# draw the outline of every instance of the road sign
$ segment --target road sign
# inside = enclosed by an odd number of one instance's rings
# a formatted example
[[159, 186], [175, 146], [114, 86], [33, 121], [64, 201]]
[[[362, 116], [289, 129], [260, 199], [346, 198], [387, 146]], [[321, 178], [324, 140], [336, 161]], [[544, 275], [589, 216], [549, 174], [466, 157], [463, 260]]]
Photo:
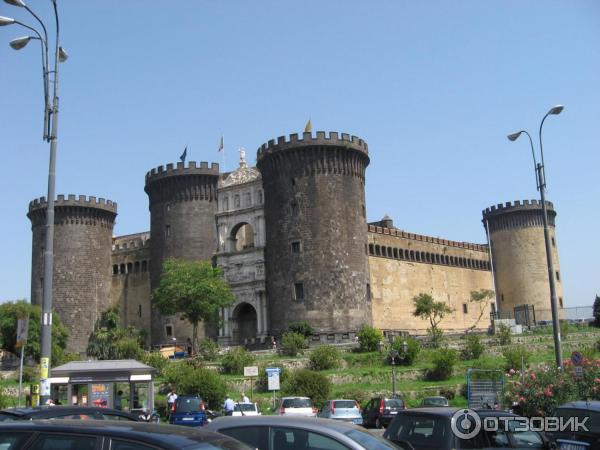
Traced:
[[17, 335], [16, 340], [15, 347], [18, 348], [25, 345], [27, 340], [28, 330], [28, 317], [24, 318], [19, 318], [17, 324]]
[[258, 376], [258, 366], [247, 366], [245, 367], [244, 368], [244, 376], [247, 377], [254, 377]]
[[582, 379], [583, 377], [583, 371], [584, 373], [583, 367], [579, 366], [576, 366], [575, 369], [575, 377], [578, 379]]
[[578, 351], [573, 351], [571, 355], [571, 359], [572, 363], [576, 366], [580, 366], [583, 362], [583, 355]]
[[275, 368], [266, 368], [267, 377], [268, 385], [268, 390], [274, 390], [272, 391], [279, 390], [280, 390], [280, 375], [281, 369], [277, 367], [273, 367]]

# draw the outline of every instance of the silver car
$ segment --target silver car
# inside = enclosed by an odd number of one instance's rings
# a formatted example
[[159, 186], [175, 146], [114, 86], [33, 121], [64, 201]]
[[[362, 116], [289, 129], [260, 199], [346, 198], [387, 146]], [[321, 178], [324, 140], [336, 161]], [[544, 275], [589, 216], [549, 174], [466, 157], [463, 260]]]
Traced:
[[203, 428], [211, 431], [215, 431], [233, 438], [255, 449], [262, 450], [293, 450], [297, 449], [312, 450], [394, 450], [402, 448], [373, 434], [363, 428], [353, 424], [337, 420], [293, 416], [253, 416], [251, 417], [219, 417]]
[[343, 399], [328, 400], [317, 415], [319, 417], [347, 421], [358, 425], [362, 425], [363, 421], [359, 405], [355, 400]]

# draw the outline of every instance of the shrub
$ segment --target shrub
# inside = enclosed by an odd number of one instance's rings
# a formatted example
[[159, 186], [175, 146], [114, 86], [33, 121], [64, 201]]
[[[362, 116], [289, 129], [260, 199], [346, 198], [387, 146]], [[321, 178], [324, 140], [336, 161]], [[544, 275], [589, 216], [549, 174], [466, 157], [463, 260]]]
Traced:
[[259, 368], [259, 372], [258, 377], [256, 381], [256, 389], [261, 392], [268, 392], [268, 384], [266, 371], [266, 367], [278, 367], [280, 370], [280, 384], [282, 384], [286, 381], [289, 374], [289, 370], [285, 368], [282, 364], [269, 364], [268, 366], [262, 365]]
[[[23, 383], [39, 382], [40, 370], [39, 366], [32, 367], [30, 366], [24, 366], [23, 369], [22, 379]], [[19, 376], [18, 371], [16, 374], [17, 379], [17, 381]]]
[[166, 368], [164, 376], [166, 383], [176, 388], [179, 395], [200, 395], [210, 408], [219, 409], [227, 391], [226, 383], [218, 373], [210, 369], [196, 368], [190, 365], [183, 363], [175, 363]]
[[213, 340], [209, 338], [199, 340], [197, 347], [196, 352], [198, 356], [204, 360], [209, 361], [213, 361], [217, 359], [218, 355], [219, 347], [217, 343]]
[[600, 339], [599, 339], [595, 342], [594, 346], [596, 351], [599, 352], [600, 352]]
[[451, 388], [443, 388], [439, 390], [439, 395], [444, 397], [448, 399], [450, 401], [454, 399], [456, 395], [455, 389]]
[[251, 354], [247, 352], [245, 348], [241, 347], [234, 347], [224, 355], [221, 361], [221, 365], [224, 373], [242, 375], [244, 367], [252, 365], [255, 361], [255, 357]]
[[428, 333], [430, 347], [435, 349], [440, 348], [443, 342], [444, 338], [443, 332], [442, 330], [438, 328], [431, 327], [427, 329], [427, 335]]
[[142, 358], [142, 362], [147, 365], [157, 369], [158, 373], [157, 374], [158, 376], [162, 375], [163, 371], [169, 363], [168, 359], [163, 356], [160, 352], [146, 352]]
[[284, 395], [290, 395], [305, 396], [311, 398], [315, 406], [320, 408], [329, 397], [331, 387], [331, 383], [327, 377], [317, 372], [305, 369], [301, 369], [292, 373], [285, 382], [282, 387], [282, 391]]
[[432, 357], [434, 367], [428, 371], [428, 378], [432, 380], [436, 380], [440, 381], [449, 379], [452, 375], [455, 364], [458, 362], [458, 354], [456, 350], [444, 348], [436, 351]]
[[[403, 365], [412, 365], [415, 361], [421, 350], [421, 346], [420, 342], [413, 338], [409, 337], [396, 337], [392, 344], [392, 348], [398, 352], [399, 356], [396, 360], [396, 363]], [[407, 346], [406, 352], [402, 352], [402, 347], [404, 342], [406, 342]], [[391, 364], [391, 358], [388, 357], [387, 359]]]
[[570, 331], [571, 331], [569, 323], [563, 320], [559, 322], [559, 323], [561, 338], [566, 340], [567, 336], [568, 336]]
[[470, 334], [466, 336], [465, 345], [461, 352], [461, 356], [463, 360], [479, 359], [479, 358], [483, 353], [485, 348], [484, 347], [479, 336], [474, 334]]
[[335, 347], [330, 345], [320, 345], [313, 350], [309, 356], [311, 369], [316, 371], [332, 369], [339, 366], [339, 364], [341, 357], [340, 351]]
[[289, 356], [295, 356], [299, 353], [302, 353], [303, 349], [307, 348], [307, 344], [306, 339], [303, 335], [295, 332], [285, 332], [282, 337], [282, 352]]
[[0, 386], [0, 409], [8, 408], [10, 406], [15, 406], [11, 404], [11, 399], [5, 391], [3, 386]]
[[361, 352], [372, 352], [377, 351], [379, 347], [379, 342], [383, 341], [383, 335], [380, 330], [367, 325], [363, 325], [357, 334], [359, 343], [359, 348]]
[[380, 352], [360, 353], [353, 352], [345, 352], [342, 357], [346, 362], [348, 366], [356, 366], [375, 367], [379, 367], [383, 365], [384, 359]]
[[304, 337], [308, 337], [314, 334], [314, 330], [312, 326], [306, 321], [300, 321], [296, 322], [291, 322], [288, 327], [288, 332], [292, 332], [300, 334], [304, 336]]
[[511, 369], [520, 371], [523, 365], [525, 368], [529, 366], [528, 365], [531, 354], [524, 345], [517, 345], [505, 348], [502, 353], [504, 358], [504, 368], [507, 372]]
[[497, 328], [496, 333], [496, 338], [498, 345], [504, 346], [512, 344], [512, 336], [510, 327], [504, 324], [500, 324]]

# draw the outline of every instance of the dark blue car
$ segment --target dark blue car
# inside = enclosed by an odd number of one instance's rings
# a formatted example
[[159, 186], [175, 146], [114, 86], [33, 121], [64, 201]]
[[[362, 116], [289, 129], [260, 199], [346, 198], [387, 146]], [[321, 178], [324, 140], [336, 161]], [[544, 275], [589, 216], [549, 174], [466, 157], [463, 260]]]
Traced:
[[196, 427], [201, 426], [207, 423], [207, 419], [204, 402], [200, 396], [180, 396], [177, 399], [171, 412], [169, 419], [170, 424]]

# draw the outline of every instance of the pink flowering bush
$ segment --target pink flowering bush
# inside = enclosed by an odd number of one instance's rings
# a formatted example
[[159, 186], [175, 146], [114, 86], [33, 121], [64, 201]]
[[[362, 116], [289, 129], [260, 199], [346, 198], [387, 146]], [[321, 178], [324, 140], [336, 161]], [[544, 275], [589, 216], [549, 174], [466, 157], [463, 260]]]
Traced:
[[528, 370], [523, 373], [513, 369], [509, 370], [505, 375], [507, 383], [505, 391], [507, 404], [518, 403], [523, 407], [523, 416], [542, 416], [551, 415], [556, 407], [566, 402], [586, 399], [600, 400], [600, 360], [584, 359], [582, 366], [583, 374], [580, 378], [576, 374], [575, 368], [569, 360], [565, 361], [563, 370], [559, 370], [555, 367], [544, 366], [533, 370]]

